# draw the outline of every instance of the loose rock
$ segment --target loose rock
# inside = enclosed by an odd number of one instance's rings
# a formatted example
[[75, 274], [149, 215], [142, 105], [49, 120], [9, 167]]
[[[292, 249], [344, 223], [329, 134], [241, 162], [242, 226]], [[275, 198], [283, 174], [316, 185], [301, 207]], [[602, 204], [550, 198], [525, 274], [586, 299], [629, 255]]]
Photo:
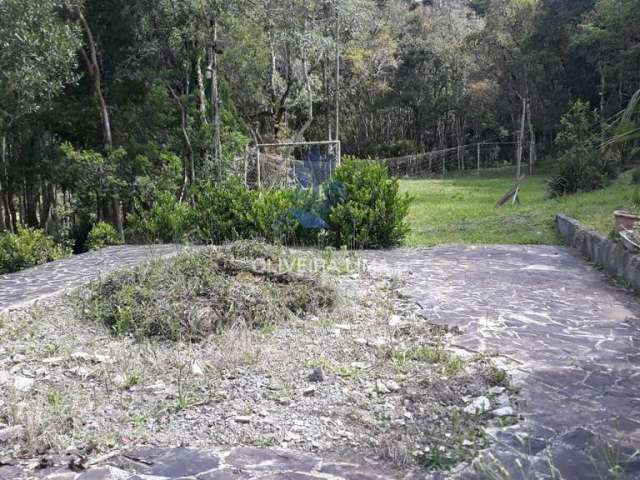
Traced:
[[481, 396], [472, 401], [468, 406], [464, 408], [464, 412], [470, 414], [474, 415], [478, 415], [484, 413], [489, 410], [491, 404], [489, 399], [485, 396]]
[[311, 396], [315, 395], [316, 391], [316, 388], [314, 387], [310, 387], [303, 390], [303, 395], [309, 397], [307, 396]]
[[325, 379], [325, 375], [323, 370], [322, 367], [316, 367], [308, 377], [309, 381], [317, 383], [323, 382]]
[[381, 394], [385, 394], [390, 392], [389, 388], [385, 385], [385, 383], [380, 380], [378, 380], [377, 382], [376, 380], [376, 385], [375, 390], [376, 392]]
[[24, 427], [20, 425], [9, 427], [0, 429], [0, 443], [4, 441], [4, 443], [16, 440], [20, 438], [24, 432]]
[[515, 413], [512, 407], [508, 406], [493, 410], [492, 414], [497, 417], [504, 417], [513, 416]]

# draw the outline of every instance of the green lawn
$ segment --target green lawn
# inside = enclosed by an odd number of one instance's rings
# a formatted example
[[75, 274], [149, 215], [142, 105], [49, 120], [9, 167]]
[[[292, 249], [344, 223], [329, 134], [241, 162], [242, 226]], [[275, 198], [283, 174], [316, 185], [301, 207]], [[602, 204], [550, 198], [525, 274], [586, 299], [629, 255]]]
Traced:
[[553, 229], [553, 220], [556, 214], [564, 213], [577, 219], [585, 225], [604, 234], [609, 234], [613, 228], [613, 211], [621, 208], [632, 209], [634, 187], [631, 186], [629, 175], [623, 175], [608, 188], [603, 190], [556, 199], [545, 199], [546, 177], [531, 177], [525, 180], [522, 186], [519, 205], [508, 204], [499, 209], [495, 209], [495, 203], [513, 186], [513, 179], [507, 178], [463, 177], [440, 180], [401, 180], [401, 191], [409, 193], [414, 199], [408, 216], [412, 231], [407, 240], [409, 246], [428, 246], [453, 243], [550, 244], [559, 244], [560, 240]]

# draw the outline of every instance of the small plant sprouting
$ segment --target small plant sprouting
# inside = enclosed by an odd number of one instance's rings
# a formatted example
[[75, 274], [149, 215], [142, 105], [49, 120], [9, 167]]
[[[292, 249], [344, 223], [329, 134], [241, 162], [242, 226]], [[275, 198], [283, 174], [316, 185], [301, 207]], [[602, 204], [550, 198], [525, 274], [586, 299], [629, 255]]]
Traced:
[[449, 456], [445, 453], [440, 451], [440, 449], [436, 448], [431, 452], [425, 453], [419, 457], [418, 461], [422, 466], [425, 469], [429, 471], [446, 471], [450, 470], [460, 462], [456, 458]]
[[488, 382], [493, 386], [501, 386], [509, 389], [510, 383], [510, 379], [508, 373], [504, 370], [495, 366], [496, 365], [490, 365], [486, 371], [486, 377]]
[[258, 360], [258, 354], [255, 352], [246, 351], [241, 354], [241, 362], [246, 366], [251, 366], [257, 364]]
[[141, 380], [141, 376], [139, 373], [133, 372], [129, 374], [128, 374], [126, 378], [125, 386], [126, 388], [130, 388], [135, 386], [139, 384]]
[[145, 415], [139, 414], [132, 414], [130, 418], [131, 425], [134, 427], [142, 427], [146, 424], [149, 419], [149, 417]]
[[61, 392], [57, 390], [51, 390], [47, 396], [47, 401], [54, 411], [60, 411], [62, 407], [63, 403], [63, 396]]
[[309, 360], [304, 364], [308, 367], [313, 368], [320, 367], [326, 371], [339, 376], [343, 378], [353, 378], [357, 377], [361, 375], [362, 371], [358, 369], [353, 367], [336, 364], [332, 362], [328, 359], [323, 356], [319, 358], [313, 360]]
[[191, 405], [191, 401], [190, 398], [184, 395], [179, 395], [177, 401], [177, 409], [179, 410], [183, 410], [187, 409]]
[[419, 346], [407, 350], [393, 351], [391, 355], [394, 361], [400, 364], [404, 364], [408, 361], [415, 361], [442, 365], [442, 373], [448, 376], [452, 376], [461, 373], [464, 369], [464, 363], [461, 358], [449, 352], [440, 346]]

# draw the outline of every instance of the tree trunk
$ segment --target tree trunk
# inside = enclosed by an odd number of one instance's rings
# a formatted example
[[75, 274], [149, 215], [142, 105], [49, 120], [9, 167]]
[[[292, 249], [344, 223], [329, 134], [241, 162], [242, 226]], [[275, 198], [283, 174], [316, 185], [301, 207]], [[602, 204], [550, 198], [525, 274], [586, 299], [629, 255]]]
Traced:
[[336, 2], [336, 15], [335, 38], [335, 74], [336, 72], [335, 82], [335, 140], [340, 141], [340, 27], [341, 19], [338, 7], [338, 2]]
[[302, 63], [303, 73], [308, 99], [308, 110], [307, 119], [298, 132], [298, 136], [302, 139], [305, 132], [311, 125], [313, 121], [314, 117], [313, 100], [314, 100], [312, 87], [309, 79], [308, 70], [306, 50], [303, 53], [303, 58]]
[[9, 214], [8, 225], [10, 226], [10, 230], [14, 233], [17, 233], [18, 227], [18, 222], [16, 209], [14, 197], [13, 192], [9, 191], [4, 194], [5, 209]]
[[[605, 106], [606, 77], [603, 62], [601, 59], [599, 63], [600, 83], [600, 126], [601, 148], [601, 153], [604, 153], [606, 138]], [[624, 158], [621, 158], [622, 162], [624, 163]]]
[[202, 70], [203, 55], [202, 51], [199, 51], [197, 56], [196, 63], [196, 70], [197, 84], [199, 105], [200, 117], [201, 124], [204, 126], [208, 125], [207, 112], [207, 102], [205, 88], [204, 78]]
[[40, 224], [37, 213], [36, 187], [32, 184], [25, 182], [24, 185], [24, 215], [23, 221], [28, 226], [32, 228], [38, 228]]
[[214, 131], [213, 140], [213, 147], [212, 151], [214, 160], [218, 170], [217, 174], [220, 181], [223, 177], [223, 164], [221, 141], [221, 101], [219, 93], [218, 76], [218, 62], [216, 49], [217, 35], [217, 20], [214, 20], [214, 45], [211, 49], [211, 94], [212, 116], [212, 122]]
[[172, 87], [168, 86], [169, 92], [179, 112], [181, 120], [181, 128], [185, 152], [187, 159], [184, 165], [184, 179], [180, 199], [183, 200], [186, 195], [187, 188], [192, 184], [192, 168], [194, 160], [193, 146], [192, 145], [188, 130], [188, 115], [185, 106], [177, 92]]
[[[88, 48], [88, 52], [83, 48], [80, 49], [81, 55], [87, 67], [89, 74], [93, 81], [93, 86], [94, 94], [97, 100], [101, 121], [104, 147], [108, 155], [113, 149], [113, 141], [110, 116], [108, 106], [102, 88], [102, 77], [98, 60], [97, 51], [97, 47], [90, 27], [81, 9], [77, 6], [75, 10], [87, 38]], [[122, 205], [118, 194], [114, 192], [111, 199], [111, 222], [119, 233], [122, 240], [125, 241], [124, 234], [122, 211]]]
[[52, 234], [54, 229], [53, 226], [53, 213], [55, 206], [55, 193], [53, 184], [49, 182], [43, 182], [42, 188], [43, 196], [41, 213], [40, 218], [40, 227], [45, 230], [48, 234]]
[[108, 150], [113, 149], [113, 143], [111, 127], [110, 116], [107, 103], [102, 90], [102, 77], [97, 56], [97, 47], [90, 27], [84, 15], [78, 6], [76, 12], [87, 38], [89, 51], [88, 52], [83, 48], [80, 49], [81, 55], [87, 67], [88, 72], [93, 81], [93, 90], [97, 100], [101, 120], [104, 146]]
[[[0, 182], [0, 192], [2, 196], [2, 206], [3, 204], [2, 212], [3, 216], [2, 220], [3, 228], [12, 232], [14, 231], [11, 219], [8, 198], [8, 193], [6, 190], [7, 186]], [[3, 134], [0, 149], [0, 159], [2, 162], [2, 171], [3, 175], [1, 179], [6, 180], [7, 176], [7, 145], [6, 136]]]

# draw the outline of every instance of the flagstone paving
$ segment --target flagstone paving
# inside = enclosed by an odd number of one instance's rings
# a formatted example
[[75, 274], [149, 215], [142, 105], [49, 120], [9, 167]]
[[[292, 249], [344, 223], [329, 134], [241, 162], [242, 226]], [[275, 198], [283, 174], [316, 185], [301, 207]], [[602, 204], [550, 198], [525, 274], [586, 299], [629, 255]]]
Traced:
[[461, 473], [460, 478], [560, 478], [581, 480], [615, 478], [640, 479], [640, 299], [625, 289], [614, 285], [602, 274], [568, 248], [549, 246], [454, 246], [422, 250], [397, 250], [381, 254], [367, 253], [370, 270], [397, 275], [402, 281], [404, 293], [414, 299], [423, 317], [432, 322], [461, 328], [462, 333], [453, 343], [461, 353], [491, 355], [511, 372], [515, 386], [520, 389], [518, 412], [523, 420], [517, 425], [490, 432], [497, 442], [473, 465], [483, 470], [481, 474]]
[[0, 312], [23, 307], [27, 304], [55, 295], [90, 282], [114, 270], [130, 267], [148, 260], [175, 254], [182, 248], [174, 245], [138, 246], [127, 245], [106, 248], [95, 252], [90, 252], [42, 265], [16, 273], [0, 275]]
[[[590, 479], [639, 479], [640, 475], [640, 298], [609, 280], [568, 248], [545, 246], [452, 246], [429, 249], [402, 249], [385, 252], [367, 252], [363, 254], [372, 274], [398, 277], [403, 290], [425, 320], [461, 329], [452, 346], [462, 355], [489, 355], [510, 371], [517, 394], [519, 423], [488, 432], [495, 442], [468, 468], [431, 477], [425, 473], [411, 478]], [[335, 462], [296, 452], [240, 447], [227, 451], [148, 447], [115, 456], [84, 472], [41, 472], [43, 476], [57, 480], [195, 478], [199, 480], [230, 479], [357, 480], [396, 478], [393, 474], [363, 460]], [[29, 301], [84, 283], [113, 268], [135, 264], [149, 257], [174, 253], [177, 247], [122, 247], [59, 262], [13, 275], [0, 277], [0, 310], [17, 307]], [[20, 477], [15, 467], [0, 464], [0, 478]]]

